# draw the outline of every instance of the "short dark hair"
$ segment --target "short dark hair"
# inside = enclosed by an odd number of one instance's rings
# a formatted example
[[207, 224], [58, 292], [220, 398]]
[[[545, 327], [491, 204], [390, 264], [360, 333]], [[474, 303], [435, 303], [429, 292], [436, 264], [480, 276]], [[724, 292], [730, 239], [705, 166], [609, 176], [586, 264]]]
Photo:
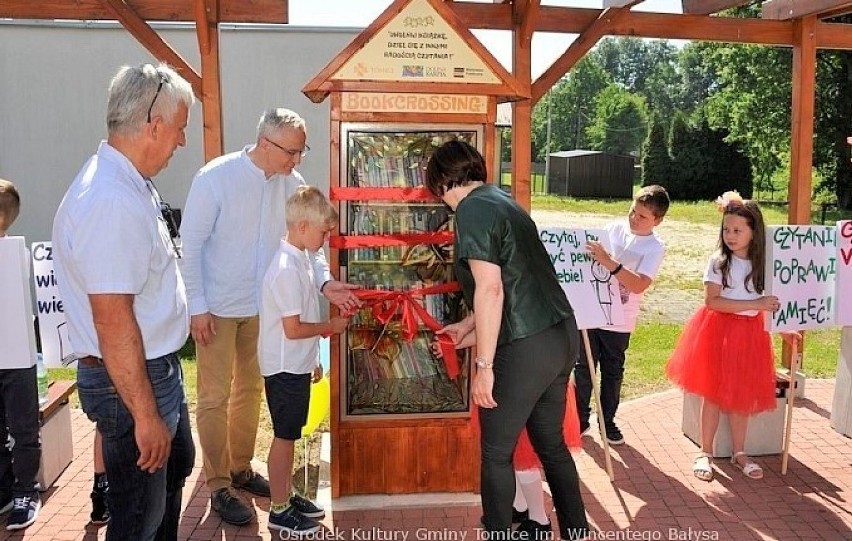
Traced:
[[458, 140], [452, 140], [443, 144], [435, 150], [430, 158], [426, 168], [425, 185], [430, 192], [440, 198], [446, 190], [472, 182], [487, 182], [487, 172], [484, 159], [477, 149], [468, 143]]
[[15, 186], [12, 182], [0, 178], [0, 230], [7, 230], [18, 217], [20, 209], [20, 196]]
[[670, 206], [670, 199], [666, 189], [659, 185], [649, 185], [641, 188], [634, 196], [634, 201], [643, 204], [649, 208], [656, 218], [661, 218], [665, 216]]

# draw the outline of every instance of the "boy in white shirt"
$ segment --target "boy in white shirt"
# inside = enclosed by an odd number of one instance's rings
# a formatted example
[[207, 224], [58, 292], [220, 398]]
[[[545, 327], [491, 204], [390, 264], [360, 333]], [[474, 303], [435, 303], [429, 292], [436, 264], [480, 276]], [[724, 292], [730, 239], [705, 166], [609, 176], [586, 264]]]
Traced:
[[291, 494], [291, 480], [294, 456], [294, 443], [300, 436], [307, 419], [311, 382], [322, 378], [322, 368], [319, 362], [319, 336], [342, 333], [347, 325], [347, 318], [337, 317], [322, 322], [314, 273], [308, 252], [316, 252], [327, 241], [329, 233], [337, 226], [338, 215], [334, 207], [317, 188], [302, 186], [287, 202], [285, 210], [288, 231], [265, 275], [262, 286], [258, 361], [265, 381], [265, 389], [275, 437], [270, 448], [268, 461], [271, 500], [268, 526], [274, 532], [300, 536], [317, 532], [321, 526], [313, 519], [324, 517], [324, 509], [297, 494]]
[[[596, 364], [600, 366], [600, 397], [607, 441], [613, 445], [624, 444], [624, 438], [614, 419], [620, 400], [620, 393], [629, 339], [637, 324], [641, 299], [658, 272], [666, 248], [653, 230], [660, 224], [668, 211], [670, 200], [665, 188], [651, 184], [640, 189], [635, 195], [626, 220], [608, 224], [607, 229], [612, 253], [607, 252], [600, 242], [589, 242], [587, 247], [592, 257], [618, 279], [625, 322], [621, 325], [588, 330], [591, 352]], [[592, 383], [584, 348], [580, 347], [580, 355], [575, 367], [576, 395], [581, 434], [589, 430], [590, 402]]]

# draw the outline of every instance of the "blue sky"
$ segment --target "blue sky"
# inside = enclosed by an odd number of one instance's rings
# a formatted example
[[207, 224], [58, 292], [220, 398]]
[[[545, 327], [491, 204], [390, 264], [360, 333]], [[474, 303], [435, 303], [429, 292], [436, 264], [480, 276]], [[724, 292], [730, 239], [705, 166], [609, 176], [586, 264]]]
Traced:
[[[290, 24], [296, 26], [329, 26], [364, 27], [368, 25], [385, 9], [391, 4], [391, 0], [290, 0]], [[541, 34], [534, 36], [532, 54], [532, 74], [534, 78], [541, 74], [553, 61], [561, 55], [576, 36], [575, 35]], [[511, 61], [511, 35], [504, 31], [474, 31], [476, 35], [498, 60], [508, 68]], [[675, 13], [681, 13], [681, 0], [646, 0], [634, 9], [644, 11]], [[568, 5], [574, 7], [602, 8], [601, 0], [542, 0], [543, 5]], [[478, 0], [490, 3], [494, 0]]]

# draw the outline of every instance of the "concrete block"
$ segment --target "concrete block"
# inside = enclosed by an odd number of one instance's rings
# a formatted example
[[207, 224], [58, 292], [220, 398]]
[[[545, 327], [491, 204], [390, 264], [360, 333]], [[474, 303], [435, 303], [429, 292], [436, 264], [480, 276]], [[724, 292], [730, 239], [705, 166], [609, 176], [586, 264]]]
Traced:
[[40, 468], [37, 477], [42, 491], [48, 490], [71, 462], [73, 458], [73, 443], [71, 429], [71, 423], [70, 404], [66, 402], [53, 411], [42, 423], [41, 432], [42, 455]]
[[[770, 455], [783, 453], [783, 445], [784, 419], [786, 404], [786, 393], [782, 393], [782, 397], [776, 398], [776, 406], [775, 410], [751, 417], [746, 435], [745, 452], [752, 456]], [[686, 436], [700, 447], [701, 441], [699, 424], [700, 416], [701, 398], [691, 393], [685, 393], [684, 398], [682, 425], [682, 431]], [[732, 447], [729, 422], [726, 415], [722, 413], [714, 441], [712, 453], [714, 457], [730, 457], [732, 453]]]

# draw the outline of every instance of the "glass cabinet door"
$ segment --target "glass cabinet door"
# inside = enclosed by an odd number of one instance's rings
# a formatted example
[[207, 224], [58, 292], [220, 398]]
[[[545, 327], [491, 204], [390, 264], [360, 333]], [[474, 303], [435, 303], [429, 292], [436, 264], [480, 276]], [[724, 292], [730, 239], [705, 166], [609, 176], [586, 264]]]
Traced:
[[[369, 199], [347, 201], [341, 214], [341, 230], [349, 237], [365, 237], [342, 258], [347, 281], [370, 289], [413, 293], [415, 301], [441, 326], [460, 320], [466, 313], [460, 292], [418, 295], [418, 291], [453, 281], [453, 217], [448, 207], [436, 200], [401, 201], [392, 189], [380, 197], [372, 190]], [[343, 347], [344, 416], [466, 414], [469, 408], [469, 360], [464, 352], [459, 352], [460, 376], [450, 380], [444, 361], [432, 352], [433, 333], [420, 320], [413, 340], [405, 341], [399, 313], [384, 325], [375, 318], [370, 308], [363, 308], [351, 318]], [[426, 163], [433, 150], [447, 140], [462, 139], [476, 146], [480, 134], [475, 127], [462, 130], [428, 131], [378, 130], [370, 128], [345, 130], [346, 156], [345, 178], [349, 188], [417, 188], [423, 185]]]

